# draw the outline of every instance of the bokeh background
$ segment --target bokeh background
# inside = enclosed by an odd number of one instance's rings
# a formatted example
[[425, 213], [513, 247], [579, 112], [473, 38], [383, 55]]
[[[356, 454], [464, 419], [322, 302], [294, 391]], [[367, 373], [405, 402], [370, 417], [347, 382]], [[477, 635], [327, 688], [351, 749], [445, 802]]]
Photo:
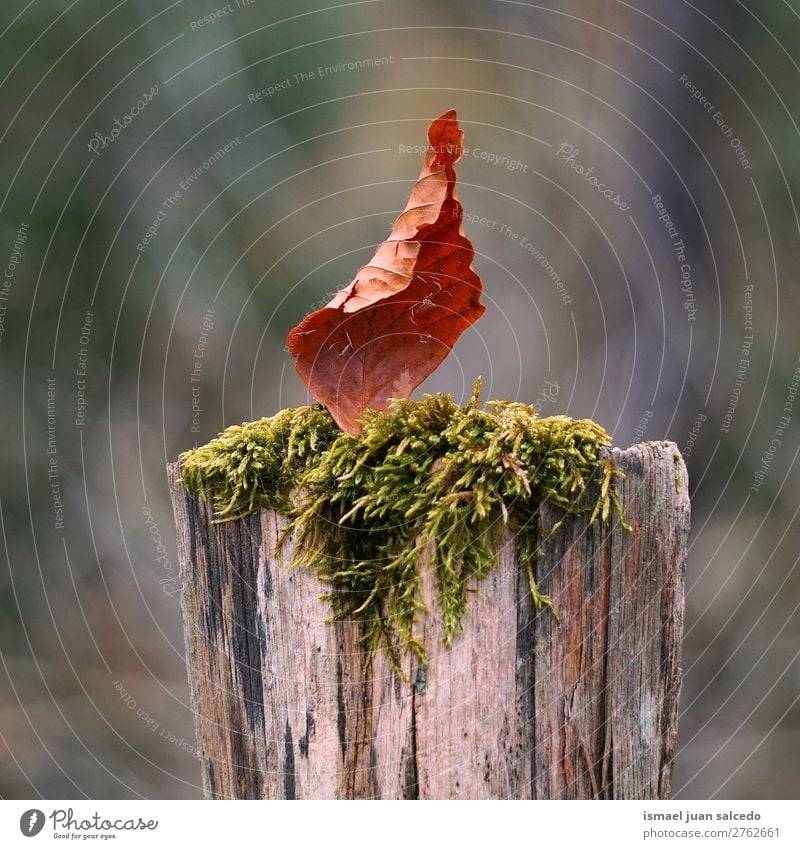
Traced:
[[[643, 439], [672, 438], [683, 451], [690, 471], [693, 508], [680, 738], [673, 785], [680, 798], [796, 797], [800, 788], [800, 573], [798, 569], [798, 354], [800, 10], [797, 1], [575, 0], [359, 0], [351, 2], [240, 0], [5, 0], [0, 9], [0, 360], [2, 436], [0, 583], [0, 794], [5, 797], [199, 797], [200, 790], [183, 656], [174, 532], [164, 469], [166, 461], [229, 425], [273, 413], [308, 397], [283, 347], [287, 330], [349, 280], [385, 236], [417, 176], [428, 121], [455, 107], [467, 134], [459, 187], [486, 292], [487, 313], [419, 392], [443, 389], [463, 399], [477, 374], [485, 378], [485, 397], [541, 401], [542, 412], [594, 417], [624, 446]], [[576, 164], [614, 191], [605, 197]]]

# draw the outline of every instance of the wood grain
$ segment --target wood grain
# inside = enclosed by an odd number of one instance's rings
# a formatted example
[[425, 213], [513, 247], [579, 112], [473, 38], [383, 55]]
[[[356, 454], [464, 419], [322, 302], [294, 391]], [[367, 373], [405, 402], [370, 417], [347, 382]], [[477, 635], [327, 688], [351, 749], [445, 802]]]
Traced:
[[[526, 575], [518, 566], [513, 537], [501, 530], [496, 569], [476, 588], [464, 634], [445, 650], [435, 601], [417, 627], [431, 654], [427, 669], [407, 658], [404, 681], [378, 656], [366, 672], [357, 622], [326, 623], [328, 606], [318, 598], [323, 590], [310, 572], [289, 569], [294, 542], [290, 537], [276, 550], [285, 519], [268, 510], [239, 521], [214, 525], [210, 506], [183, 490], [178, 463], [168, 469], [178, 534], [188, 670], [205, 794], [210, 798], [317, 799], [668, 798], [676, 736], [684, 605], [683, 582], [689, 525], [687, 473], [674, 443], [646, 443], [606, 453], [625, 476], [619, 491], [629, 533], [615, 521], [609, 528], [543, 505], [539, 525], [545, 531], [564, 519], [556, 533], [543, 533], [537, 575], [541, 591], [551, 594], [559, 615], [533, 610]], [[422, 564], [427, 599], [434, 599], [430, 568]]]

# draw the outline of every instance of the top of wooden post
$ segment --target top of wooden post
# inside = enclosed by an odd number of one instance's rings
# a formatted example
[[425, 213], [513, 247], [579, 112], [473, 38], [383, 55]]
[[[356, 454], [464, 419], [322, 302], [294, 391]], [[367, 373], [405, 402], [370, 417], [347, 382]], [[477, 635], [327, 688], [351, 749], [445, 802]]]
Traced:
[[[412, 579], [428, 605], [411, 619], [409, 638], [427, 648], [427, 654], [398, 652], [393, 666], [380, 652], [365, 666], [371, 617], [345, 615], [337, 623], [326, 623], [330, 608], [319, 597], [326, 589], [312, 569], [290, 570], [299, 544], [279, 512], [264, 509], [238, 521], [215, 525], [213, 506], [178, 483], [179, 465], [169, 466], [179, 537], [188, 663], [207, 795], [229, 798], [668, 798], [676, 734], [683, 618], [683, 578], [689, 522], [688, 480], [675, 443], [642, 443], [626, 450], [598, 447], [582, 496], [583, 509], [565, 512], [557, 495], [530, 508], [539, 532], [527, 537], [495, 516], [479, 529], [492, 561], [484, 576], [468, 573], [465, 630], [448, 635], [435, 550], [422, 547]], [[605, 523], [591, 511], [612, 483], [628, 532], [613, 509]], [[528, 574], [539, 594], [550, 596], [558, 618], [548, 610], [535, 611]], [[538, 551], [530, 574], [527, 545], [535, 538]], [[463, 565], [466, 549], [453, 549], [452, 565]], [[450, 524], [441, 521], [435, 531], [445, 536]]]

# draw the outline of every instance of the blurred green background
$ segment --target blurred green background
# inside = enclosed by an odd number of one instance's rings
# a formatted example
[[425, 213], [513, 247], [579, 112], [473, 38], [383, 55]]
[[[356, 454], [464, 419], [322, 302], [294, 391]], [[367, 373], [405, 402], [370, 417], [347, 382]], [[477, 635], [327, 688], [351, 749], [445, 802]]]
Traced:
[[[173, 524], [164, 463], [225, 427], [307, 400], [283, 343], [288, 329], [350, 279], [385, 236], [416, 178], [428, 122], [455, 107], [467, 135], [459, 187], [486, 292], [487, 313], [419, 392], [443, 389], [462, 399], [482, 374], [486, 397], [535, 401], [549, 387], [541, 412], [594, 417], [624, 446], [643, 439], [673, 438], [687, 457], [693, 496], [684, 686], [674, 792], [682, 797], [796, 797], [800, 791], [798, 487], [798, 185], [800, 14], [795, 0], [780, 2], [565, 2], [368, 0], [325, 6], [319, 2], [100, 0], [5, 2], [0, 11], [0, 189], [0, 363], [2, 427], [0, 621], [0, 794], [4, 797], [198, 797], [200, 789], [185, 671]], [[594, 177], [620, 198], [612, 203], [589, 178]]]

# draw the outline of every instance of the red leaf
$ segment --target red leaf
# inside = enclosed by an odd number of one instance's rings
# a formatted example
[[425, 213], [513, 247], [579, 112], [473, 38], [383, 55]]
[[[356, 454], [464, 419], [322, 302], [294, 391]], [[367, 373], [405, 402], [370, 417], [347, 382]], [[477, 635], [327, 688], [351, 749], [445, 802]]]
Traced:
[[388, 398], [405, 398], [441, 363], [463, 331], [481, 316], [486, 308], [480, 302], [481, 280], [471, 267], [475, 250], [461, 228], [463, 209], [455, 194], [456, 175], [454, 165], [463, 152], [463, 134], [453, 110], [436, 119], [428, 128], [429, 147], [422, 170], [403, 213], [397, 218], [389, 238], [379, 246], [369, 264], [359, 270], [353, 282], [339, 292], [327, 306], [307, 316], [288, 336], [287, 343], [299, 373], [314, 398], [325, 404], [343, 431], [359, 433], [358, 419], [366, 409], [386, 410]]

